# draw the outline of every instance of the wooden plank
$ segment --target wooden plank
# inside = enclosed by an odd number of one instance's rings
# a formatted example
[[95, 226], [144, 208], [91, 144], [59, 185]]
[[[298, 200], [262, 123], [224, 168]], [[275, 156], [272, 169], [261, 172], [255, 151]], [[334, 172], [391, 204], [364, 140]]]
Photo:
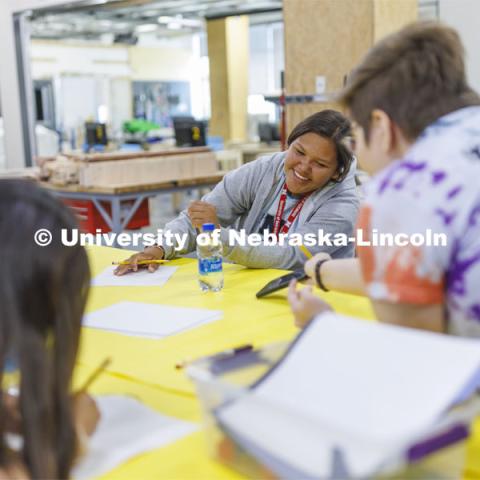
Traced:
[[207, 20], [207, 35], [210, 78], [211, 114], [209, 129], [210, 134], [223, 137], [225, 143], [232, 141], [244, 141], [247, 136], [246, 126], [247, 121], [248, 77], [249, 21], [247, 16], [235, 16], [219, 19]]
[[98, 162], [79, 163], [79, 183], [84, 186], [91, 187], [104, 187], [130, 185], [136, 185], [169, 182], [200, 177], [213, 174], [218, 171], [218, 162], [213, 152], [199, 152], [201, 153], [154, 157], [131, 160], [132, 159]]
[[128, 160], [149, 158], [170, 156], [174, 155], [193, 154], [211, 152], [210, 147], [192, 147], [178, 148], [176, 147], [171, 149], [158, 151], [128, 152], [94, 153], [96, 154], [65, 154], [65, 156], [74, 160], [88, 162], [114, 161], [117, 160]]
[[222, 136], [225, 142], [230, 139], [230, 119], [228, 111], [229, 98], [228, 81], [227, 51], [226, 38], [226, 19], [215, 19], [206, 21], [207, 27], [207, 36], [210, 79], [211, 115], [209, 129], [211, 135]]
[[[358, 62], [372, 44], [373, 34], [373, 6], [371, 0], [284, 0], [283, 6], [285, 31], [285, 82], [287, 94], [316, 94], [316, 76], [326, 76], [326, 92], [338, 91], [343, 85], [344, 78]], [[287, 105], [287, 128], [288, 132], [300, 121], [310, 114], [328, 108], [332, 108], [332, 104]]]
[[145, 192], [164, 189], [169, 190], [177, 188], [194, 187], [218, 183], [227, 172], [221, 171], [214, 175], [211, 175], [177, 181], [166, 182], [137, 185], [129, 185], [102, 187], [86, 187], [78, 185], [59, 186], [51, 184], [47, 182], [39, 182], [40, 185], [50, 190], [61, 192], [74, 193], [111, 194], [134, 193]]
[[[316, 94], [316, 76], [326, 76], [326, 92], [335, 92], [342, 88], [345, 76], [354, 68], [367, 52], [374, 42], [386, 34], [398, 29], [417, 18], [416, 0], [284, 0], [283, 5], [285, 37], [285, 82], [287, 94]], [[339, 109], [335, 103], [315, 103], [317, 104], [287, 105], [287, 132], [307, 116], [327, 108]]]
[[373, 41], [375, 42], [387, 35], [401, 28], [407, 24], [414, 21], [418, 18], [418, 4], [417, 0], [374, 0], [374, 36]]

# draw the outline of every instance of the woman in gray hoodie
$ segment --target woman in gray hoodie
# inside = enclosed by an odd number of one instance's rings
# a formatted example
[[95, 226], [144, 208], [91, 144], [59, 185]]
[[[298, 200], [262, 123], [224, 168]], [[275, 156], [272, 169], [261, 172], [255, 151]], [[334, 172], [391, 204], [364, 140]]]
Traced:
[[[288, 149], [284, 152], [262, 157], [226, 174], [222, 181], [200, 201], [192, 202], [187, 210], [165, 226], [164, 231], [182, 235], [187, 239], [185, 245], [147, 247], [144, 251], [129, 258], [129, 265], [122, 265], [117, 268], [116, 275], [138, 270], [137, 262], [163, 258], [170, 259], [178, 255], [195, 251], [197, 231], [205, 223], [214, 223], [220, 230], [225, 259], [253, 268], [269, 268], [290, 269], [301, 268], [306, 260], [305, 250], [286, 242], [282, 244], [251, 246], [231, 242], [232, 230], [276, 236], [296, 233], [301, 235], [312, 234], [328, 240], [309, 247], [310, 254], [325, 252], [336, 258], [352, 257], [354, 253], [354, 244], [332, 244], [331, 238], [339, 232], [351, 238], [356, 220], [359, 202], [357, 197], [354, 177], [356, 162], [347, 145], [350, 134], [350, 122], [339, 112], [332, 110], [324, 110], [305, 119], [292, 130], [287, 141]], [[147, 269], [154, 272], [159, 264], [150, 264]]]

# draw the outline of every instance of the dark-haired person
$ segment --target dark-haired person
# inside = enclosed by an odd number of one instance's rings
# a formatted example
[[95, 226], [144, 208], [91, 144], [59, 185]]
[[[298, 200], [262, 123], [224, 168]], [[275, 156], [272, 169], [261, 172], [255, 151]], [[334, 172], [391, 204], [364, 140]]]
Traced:
[[[246, 234], [257, 233], [264, 234], [265, 230], [277, 234], [282, 233], [317, 234], [320, 229], [326, 234], [344, 233], [350, 236], [357, 216], [358, 202], [354, 178], [355, 162], [348, 145], [351, 129], [350, 122], [339, 112], [332, 110], [324, 110], [305, 119], [294, 128], [289, 136], [287, 151], [260, 158], [231, 172], [201, 201], [193, 202], [186, 211], [165, 226], [165, 230], [188, 235], [188, 244], [180, 253], [184, 254], [194, 250], [196, 245], [196, 228], [200, 228], [205, 223], [213, 223], [221, 228], [221, 237], [224, 248], [224, 257], [229, 260], [252, 268], [301, 268], [307, 258], [297, 246], [267, 246], [229, 245], [229, 229], [245, 229]], [[150, 247], [128, 259], [132, 264], [118, 267], [116, 273], [120, 275], [137, 268], [136, 261], [174, 257], [176, 253], [172, 247]], [[353, 245], [340, 246], [328, 245], [311, 247], [312, 252], [326, 251], [334, 258], [352, 257]], [[150, 264], [148, 269], [153, 272], [158, 265]], [[282, 220], [275, 222], [276, 217]]]
[[[81, 323], [90, 281], [90, 272], [86, 252], [82, 246], [68, 247], [61, 245], [60, 230], [78, 228], [71, 212], [57, 200], [31, 182], [20, 180], [0, 180], [0, 327], [0, 375], [5, 376], [6, 363], [13, 364], [19, 380], [17, 397], [0, 390], [0, 413], [3, 420], [0, 425], [0, 478], [68, 479], [74, 461], [85, 448], [83, 441], [95, 428], [98, 418], [98, 411], [92, 398], [83, 393], [73, 394], [71, 387], [72, 374], [79, 344]], [[34, 242], [34, 234], [40, 229], [47, 229], [54, 235], [50, 245], [41, 248]], [[9, 431], [21, 435], [21, 447], [9, 444]]]
[[[464, 336], [480, 337], [480, 98], [467, 84], [464, 63], [464, 50], [458, 35], [454, 30], [441, 24], [428, 22], [413, 24], [389, 36], [373, 47], [349, 79], [340, 99], [353, 118], [357, 157], [362, 167], [374, 175], [366, 190], [366, 198], [359, 215], [359, 225], [368, 241], [373, 232], [410, 235], [428, 231], [444, 235], [447, 245], [430, 246], [411, 241], [404, 245], [362, 246], [358, 248], [359, 260], [329, 260], [324, 254], [307, 262], [306, 271], [324, 288], [369, 295], [379, 320], [393, 324]], [[302, 326], [328, 306], [306, 289], [297, 293], [292, 284], [290, 291], [290, 301], [298, 325]]]

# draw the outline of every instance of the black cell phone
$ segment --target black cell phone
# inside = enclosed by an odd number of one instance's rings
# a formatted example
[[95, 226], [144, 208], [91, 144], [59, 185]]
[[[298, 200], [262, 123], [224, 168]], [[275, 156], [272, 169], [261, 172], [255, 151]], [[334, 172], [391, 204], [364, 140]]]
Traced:
[[308, 278], [303, 269], [299, 269], [275, 279], [271, 281], [263, 287], [260, 291], [256, 293], [256, 297], [260, 298], [284, 288], [288, 287], [290, 281], [294, 279], [301, 280]]

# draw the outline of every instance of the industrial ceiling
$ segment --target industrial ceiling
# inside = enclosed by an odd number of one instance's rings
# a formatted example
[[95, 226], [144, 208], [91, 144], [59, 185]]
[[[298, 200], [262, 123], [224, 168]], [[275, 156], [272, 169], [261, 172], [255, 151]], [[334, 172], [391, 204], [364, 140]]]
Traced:
[[143, 33], [154, 33], [160, 36], [170, 36], [204, 30], [205, 19], [245, 14], [252, 15], [252, 23], [262, 23], [282, 20], [282, 0], [126, 0], [85, 2], [68, 6], [61, 9], [44, 9], [31, 12], [31, 38], [56, 40], [65, 39], [85, 39], [95, 40], [109, 34], [114, 36], [116, 43], [135, 43], [137, 35]]
[[[250, 20], [251, 24], [282, 21], [282, 0], [87, 0], [55, 8], [30, 11], [31, 25], [31, 37], [37, 39], [63, 40], [68, 39], [98, 40], [109, 36], [114, 43], [136, 43], [139, 34], [151, 33], [161, 37], [177, 36], [204, 30], [206, 19], [245, 14], [251, 15]], [[420, 19], [438, 18], [438, 0], [418, 0]]]

